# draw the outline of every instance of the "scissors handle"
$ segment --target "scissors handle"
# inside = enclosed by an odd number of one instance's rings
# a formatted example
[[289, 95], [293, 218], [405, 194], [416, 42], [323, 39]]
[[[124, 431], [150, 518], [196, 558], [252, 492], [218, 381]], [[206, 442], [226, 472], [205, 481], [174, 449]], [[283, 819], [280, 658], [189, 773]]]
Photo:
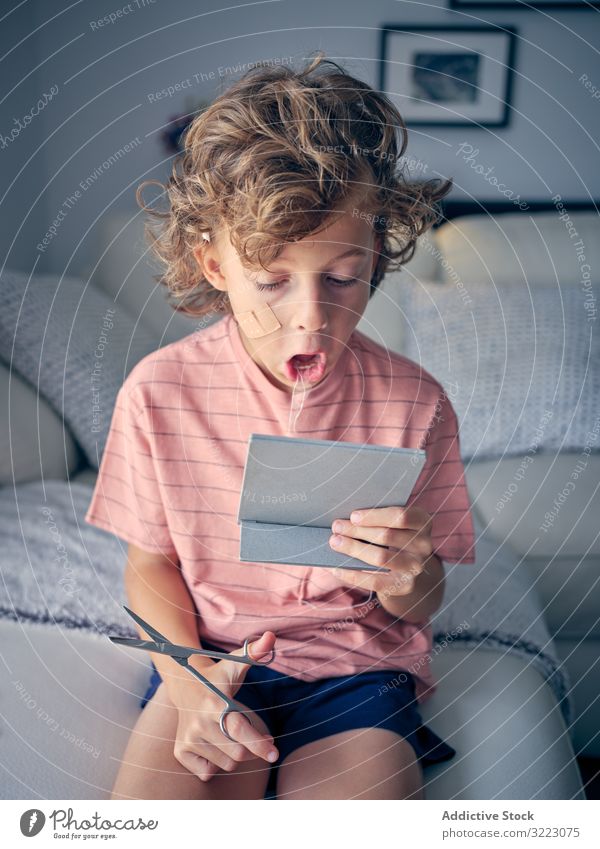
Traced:
[[250, 665], [269, 665], [275, 657], [276, 652], [273, 647], [268, 656], [260, 660], [254, 659], [250, 654], [249, 649], [250, 637], [245, 639], [243, 646], [243, 655], [233, 655], [229, 653], [207, 649], [187, 649], [184, 647], [174, 646], [167, 644], [164, 652], [168, 654], [173, 654], [173, 649], [177, 649], [181, 648], [190, 655], [192, 654], [204, 656], [219, 660], [229, 660], [235, 662], [244, 663]]
[[[232, 742], [240, 742], [231, 737], [227, 730], [225, 722], [226, 717], [229, 713], [238, 712], [245, 716], [254, 728], [254, 725], [247, 714], [248, 710], [245, 706], [227, 696], [193, 667], [185, 659], [180, 661], [188, 671], [198, 679], [225, 703], [219, 718], [219, 723], [222, 733]], [[243, 656], [231, 656], [227, 653], [222, 653], [209, 650], [195, 650], [194, 653], [207, 655], [216, 658], [228, 659], [255, 665], [269, 665], [275, 657], [275, 649], [272, 648], [270, 654], [264, 659], [259, 661], [251, 657], [249, 650], [249, 644], [252, 638], [246, 637], [243, 646]]]
[[254, 726], [250, 718], [247, 714], [249, 710], [246, 708], [238, 707], [234, 702], [229, 702], [224, 708], [219, 719], [220, 728], [223, 733], [230, 741], [238, 743], [239, 741], [231, 737], [227, 730], [225, 723], [225, 719], [228, 714], [235, 712], [240, 713], [245, 716], [249, 723]]
[[269, 655], [265, 658], [258, 660], [252, 658], [249, 652], [249, 644], [252, 640], [250, 638], [246, 638], [243, 647], [243, 656], [239, 659], [254, 665], [269, 665], [275, 657], [276, 652], [274, 646], [271, 650]]
[[[232, 655], [227, 652], [223, 652], [207, 649], [183, 649], [190, 654], [195, 654], [208, 657], [219, 660], [226, 660], [258, 666], [261, 665], [269, 665], [275, 657], [276, 651], [273, 647], [269, 654], [261, 660], [257, 660], [250, 655], [249, 649], [249, 645], [252, 640], [249, 637], [245, 639], [243, 646], [243, 655]], [[167, 646], [165, 653], [172, 654], [172, 648], [183, 648], [176, 646]]]
[[[240, 742], [231, 737], [226, 728], [225, 719], [228, 714], [232, 712], [239, 712], [246, 716], [247, 708], [239, 703], [229, 698], [210, 681], [193, 667], [186, 663], [183, 664], [188, 671], [198, 679], [210, 690], [223, 701], [225, 705], [219, 719], [219, 725], [224, 735], [232, 742]], [[253, 724], [248, 716], [246, 719]]]

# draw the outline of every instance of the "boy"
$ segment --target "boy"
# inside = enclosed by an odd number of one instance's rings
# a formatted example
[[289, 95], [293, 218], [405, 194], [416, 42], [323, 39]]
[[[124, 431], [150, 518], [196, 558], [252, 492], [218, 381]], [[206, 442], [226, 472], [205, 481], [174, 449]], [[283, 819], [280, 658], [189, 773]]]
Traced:
[[[455, 751], [423, 724], [417, 706], [435, 687], [429, 668], [431, 629], [427, 621], [443, 599], [443, 562], [474, 562], [472, 525], [459, 448], [456, 416], [440, 384], [417, 364], [378, 345], [354, 329], [391, 262], [410, 259], [417, 236], [435, 220], [434, 206], [451, 184], [407, 184], [394, 166], [407, 144], [401, 117], [387, 99], [320, 56], [299, 73], [285, 67], [253, 68], [192, 122], [185, 136], [185, 152], [167, 186], [170, 209], [152, 246], [167, 268], [161, 278], [177, 308], [198, 316], [219, 310], [225, 319], [145, 357], [130, 373], [120, 391], [87, 520], [129, 542], [125, 579], [130, 606], [175, 643], [240, 653], [245, 637], [256, 637], [249, 649], [257, 660], [277, 649], [270, 667], [244, 667], [231, 661], [194, 657], [196, 668], [250, 709], [250, 721], [237, 713], [228, 718], [229, 742], [217, 724], [223, 703], [165, 656], [152, 656], [156, 667], [113, 791], [113, 798], [263, 798], [265, 790], [283, 798], [422, 798], [422, 765], [452, 757]], [[263, 563], [240, 563], [237, 514], [248, 436], [254, 432], [426, 449], [427, 460], [406, 508], [365, 509], [360, 523], [341, 516], [337, 550], [391, 570], [385, 575]], [[401, 687], [383, 687], [402, 670]], [[404, 133], [399, 150], [396, 135], [398, 126]]]

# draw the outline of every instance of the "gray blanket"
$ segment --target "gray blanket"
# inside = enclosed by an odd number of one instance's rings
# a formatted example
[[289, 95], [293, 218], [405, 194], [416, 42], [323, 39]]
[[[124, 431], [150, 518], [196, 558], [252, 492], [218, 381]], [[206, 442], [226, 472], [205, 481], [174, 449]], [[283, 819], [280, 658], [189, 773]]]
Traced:
[[491, 286], [470, 286], [467, 304], [457, 286], [421, 281], [398, 288], [407, 331], [403, 354], [421, 365], [440, 381], [451, 401], [459, 421], [461, 457], [479, 459], [526, 455], [528, 451], [540, 449], [545, 452], [600, 450], [594, 427], [600, 414], [600, 335], [595, 330], [590, 316], [586, 316], [586, 303], [594, 304], [593, 293], [591, 302], [571, 279], [558, 286]]
[[[0, 489], [0, 571], [0, 617], [26, 622], [31, 621], [124, 636], [138, 636], [122, 606], [127, 602], [122, 579], [127, 544], [83, 521], [93, 491], [89, 484], [47, 480]], [[496, 544], [474, 514], [477, 560], [475, 565], [447, 564], [447, 587], [444, 603], [432, 620], [436, 654], [452, 642], [498, 652], [515, 652], [540, 671], [553, 689], [567, 723], [571, 723], [574, 715], [568, 678], [558, 659], [543, 617], [542, 608], [525, 568], [508, 546]]]

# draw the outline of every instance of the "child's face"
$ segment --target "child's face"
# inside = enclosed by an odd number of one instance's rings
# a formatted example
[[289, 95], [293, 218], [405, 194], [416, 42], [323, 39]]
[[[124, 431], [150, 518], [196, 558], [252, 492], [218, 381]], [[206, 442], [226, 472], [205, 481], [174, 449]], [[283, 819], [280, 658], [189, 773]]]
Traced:
[[[269, 306], [282, 327], [258, 338], [249, 338], [239, 326], [240, 337], [247, 351], [273, 384], [291, 392], [298, 378], [307, 386], [316, 385], [332, 370], [368, 304], [370, 282], [378, 257], [381, 242], [367, 221], [351, 212], [357, 207], [349, 204], [333, 216], [333, 223], [320, 232], [285, 246], [279, 256], [269, 264], [268, 272], [259, 267], [255, 270], [245, 269], [230, 241], [227, 230], [218, 234], [206, 247], [193, 251], [198, 259], [202, 250], [204, 274], [214, 287], [227, 292], [234, 316]], [[321, 352], [317, 364], [299, 371], [300, 361], [291, 359], [294, 355], [316, 352]], [[260, 285], [272, 286], [261, 291]]]

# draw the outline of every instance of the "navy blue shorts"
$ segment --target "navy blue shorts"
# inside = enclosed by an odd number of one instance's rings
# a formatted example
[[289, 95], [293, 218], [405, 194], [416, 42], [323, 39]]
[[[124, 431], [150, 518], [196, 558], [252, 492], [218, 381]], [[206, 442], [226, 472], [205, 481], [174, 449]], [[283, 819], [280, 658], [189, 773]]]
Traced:
[[[272, 766], [265, 798], [275, 798], [277, 767], [292, 751], [308, 743], [343, 731], [368, 727], [376, 727], [389, 729], [404, 737], [412, 746], [422, 766], [452, 758], [457, 752], [422, 722], [415, 694], [414, 677], [407, 671], [379, 670], [312, 681], [304, 681], [276, 671], [266, 666], [251, 666], [235, 698], [262, 718], [273, 737], [279, 752], [279, 758]], [[155, 693], [162, 680], [153, 663], [153, 671], [148, 689], [141, 703], [142, 709]], [[225, 649], [203, 641], [202, 646], [211, 650], [226, 651]]]

